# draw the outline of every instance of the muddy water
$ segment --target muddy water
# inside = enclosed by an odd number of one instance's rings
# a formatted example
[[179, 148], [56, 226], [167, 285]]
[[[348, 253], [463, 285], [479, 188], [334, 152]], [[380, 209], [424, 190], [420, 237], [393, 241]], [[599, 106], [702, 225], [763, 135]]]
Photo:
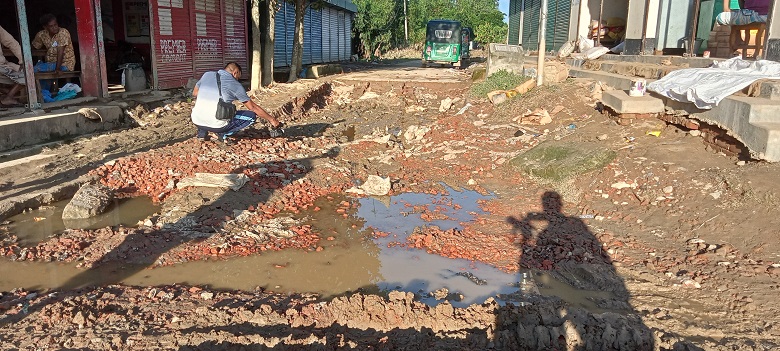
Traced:
[[108, 211], [101, 215], [89, 219], [77, 220], [62, 220], [62, 213], [69, 200], [62, 201], [14, 216], [7, 219], [10, 221], [9, 230], [17, 235], [22, 245], [33, 245], [44, 240], [50, 236], [61, 232], [67, 229], [94, 229], [117, 225], [134, 226], [140, 221], [159, 210], [159, 206], [153, 204], [150, 198], [142, 197], [128, 199], [116, 199]]
[[[388, 290], [402, 290], [416, 293], [425, 302], [432, 304], [438, 303], [429, 293], [446, 287], [454, 298], [453, 305], [460, 306], [483, 302], [486, 298], [516, 293], [521, 289], [517, 285], [522, 279], [521, 274], [507, 274], [487, 265], [460, 259], [453, 260], [415, 249], [387, 245], [391, 242], [405, 242], [406, 238], [417, 226], [436, 225], [444, 229], [456, 228], [473, 219], [473, 213], [481, 213], [477, 200], [490, 198], [475, 192], [449, 190], [449, 195], [435, 195], [408, 193], [384, 199], [366, 198], [348, 200], [360, 204], [357, 210], [352, 209], [349, 218], [334, 216], [334, 205], [347, 198], [321, 199], [316, 204], [324, 210], [306, 213], [306, 219], [323, 238], [321, 244], [325, 249], [320, 252], [291, 250], [235, 259], [188, 263], [175, 266], [141, 270], [137, 273], [128, 277], [116, 273], [129, 267], [107, 267], [84, 272], [73, 265], [0, 261], [0, 292], [19, 287], [32, 288], [57, 288], [76, 275], [81, 274], [78, 280], [84, 285], [100, 285], [118, 283], [141, 286], [166, 285], [175, 283], [206, 286], [216, 289], [230, 289], [251, 290], [258, 288], [280, 292], [316, 292], [327, 298], [355, 291], [374, 292]], [[579, 291], [544, 274], [533, 273], [528, 275], [539, 285], [541, 294], [558, 296], [572, 304], [598, 311], [590, 297], [608, 297], [605, 293]], [[427, 206], [447, 215], [449, 219], [425, 222], [418, 213], [412, 213], [412, 206]], [[374, 239], [371, 234], [374, 229], [393, 234], [385, 237]], [[474, 282], [475, 278], [485, 284], [479, 285]]]

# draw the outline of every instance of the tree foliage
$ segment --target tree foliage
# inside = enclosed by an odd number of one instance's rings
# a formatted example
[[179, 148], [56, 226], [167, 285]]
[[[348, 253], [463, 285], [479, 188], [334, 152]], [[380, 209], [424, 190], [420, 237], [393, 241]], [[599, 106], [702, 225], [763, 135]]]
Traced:
[[505, 42], [507, 27], [503, 20], [504, 15], [498, 8], [498, 0], [407, 0], [407, 12], [409, 32], [409, 42], [405, 43], [404, 32], [403, 0], [353, 0], [358, 9], [354, 25], [355, 33], [362, 46], [361, 50], [364, 57], [372, 56], [377, 51], [384, 51], [390, 48], [402, 46], [408, 44], [414, 46], [422, 44], [425, 38], [426, 25], [429, 20], [436, 19], [451, 19], [460, 21], [465, 27], [470, 27], [474, 30], [477, 42]]

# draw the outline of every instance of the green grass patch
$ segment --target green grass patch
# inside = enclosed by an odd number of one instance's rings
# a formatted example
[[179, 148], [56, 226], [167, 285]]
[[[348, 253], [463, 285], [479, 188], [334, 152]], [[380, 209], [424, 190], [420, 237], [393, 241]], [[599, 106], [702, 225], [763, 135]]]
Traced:
[[472, 85], [471, 90], [472, 96], [481, 97], [485, 97], [489, 92], [497, 90], [505, 90], [512, 89], [531, 78], [508, 72], [505, 70], [499, 70], [499, 71], [488, 77], [483, 81]]

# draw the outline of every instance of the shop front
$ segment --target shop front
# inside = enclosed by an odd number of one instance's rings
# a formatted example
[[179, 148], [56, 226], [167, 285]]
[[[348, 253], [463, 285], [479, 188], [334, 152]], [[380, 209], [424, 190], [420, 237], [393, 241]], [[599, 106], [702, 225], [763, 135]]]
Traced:
[[[54, 73], [36, 72], [36, 62], [46, 60], [46, 50], [36, 49], [32, 44], [37, 32], [44, 29], [38, 20], [45, 14], [52, 14], [61, 28], [70, 32], [75, 61], [68, 73], [56, 73], [57, 82], [66, 78], [81, 86], [83, 96], [108, 97], [112, 91], [123, 91], [130, 87], [128, 73], [132, 71], [134, 77], [142, 79], [142, 85], [136, 84], [134, 89], [167, 89], [185, 86], [190, 79], [198, 78], [206, 71], [221, 69], [228, 62], [233, 61], [248, 69], [247, 6], [246, 0], [17, 0], [15, 11], [0, 15], [0, 25], [21, 44], [25, 62], [19, 62], [27, 72], [35, 72], [28, 77], [26, 102], [30, 108], [40, 108], [42, 100], [40, 82]], [[17, 61], [7, 49], [3, 54], [12, 61]]]

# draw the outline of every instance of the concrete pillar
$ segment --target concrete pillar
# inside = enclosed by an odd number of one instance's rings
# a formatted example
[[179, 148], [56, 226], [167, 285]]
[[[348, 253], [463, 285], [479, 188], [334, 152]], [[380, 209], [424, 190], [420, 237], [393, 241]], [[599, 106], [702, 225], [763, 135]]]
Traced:
[[765, 46], [764, 54], [766, 60], [780, 61], [780, 5], [778, 5], [777, 1], [772, 1], [772, 3], [768, 18]]
[[598, 12], [592, 13], [591, 8], [598, 8], [600, 0], [580, 0], [579, 4], [577, 24], [577, 37], [582, 36], [588, 38], [590, 28], [589, 28], [591, 20], [597, 20], [599, 15]]
[[518, 45], [522, 46], [524, 44], [523, 41], [523, 29], [524, 23], [525, 7], [526, 5], [525, 0], [521, 0], [520, 11], [519, 25], [518, 32]]
[[624, 54], [629, 55], [652, 55], [656, 45], [656, 37], [660, 4], [660, 0], [629, 0]]
[[576, 41], [578, 36], [578, 31], [580, 8], [580, 0], [573, 0], [570, 11], [569, 31], [568, 40], [571, 41]]
[[661, 0], [648, 0], [646, 19], [645, 38], [643, 55], [653, 55], [657, 47], [657, 39], [659, 16], [661, 4]]

